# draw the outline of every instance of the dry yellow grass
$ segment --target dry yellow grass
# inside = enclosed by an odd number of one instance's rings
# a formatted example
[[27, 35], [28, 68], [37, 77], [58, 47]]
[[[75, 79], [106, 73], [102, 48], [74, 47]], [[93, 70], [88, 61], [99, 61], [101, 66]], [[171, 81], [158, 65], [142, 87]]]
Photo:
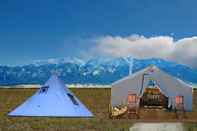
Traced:
[[[24, 101], [35, 92], [35, 89], [0, 89], [0, 131], [30, 131], [34, 130], [43, 131], [63, 131], [61, 130], [70, 131], [82, 131], [80, 130], [89, 131], [120, 131], [127, 130], [132, 124], [136, 120], [121, 119], [117, 120], [112, 120], [108, 118], [108, 106], [110, 102], [110, 89], [98, 89], [95, 88], [91, 89], [71, 89], [89, 109], [94, 113], [95, 117], [93, 118], [60, 118], [38, 117], [8, 117], [7, 114], [9, 112]], [[174, 113], [164, 112], [148, 112], [140, 111], [141, 119], [137, 121], [156, 121], [154, 120], [163, 121], [176, 121]], [[194, 100], [194, 111], [191, 113], [187, 113], [188, 118], [183, 121], [190, 121], [197, 122], [197, 91], [193, 94], [195, 95]], [[185, 126], [188, 129], [197, 129], [197, 124], [193, 123], [186, 123]]]
[[73, 91], [88, 108], [94, 113], [95, 117], [93, 118], [59, 118], [37, 117], [8, 117], [7, 114], [9, 112], [13, 109], [18, 105], [20, 104], [35, 92], [35, 89], [0, 89], [0, 131], [9, 131], [7, 130], [14, 131], [30, 131], [34, 130], [43, 131], [63, 131], [61, 130], [70, 131], [82, 131], [80, 130], [89, 131], [87, 130], [94, 131], [103, 131], [107, 130], [116, 131], [127, 129], [133, 124], [130, 121], [126, 120], [110, 120], [108, 117], [108, 106], [110, 98], [110, 89], [72, 89]]

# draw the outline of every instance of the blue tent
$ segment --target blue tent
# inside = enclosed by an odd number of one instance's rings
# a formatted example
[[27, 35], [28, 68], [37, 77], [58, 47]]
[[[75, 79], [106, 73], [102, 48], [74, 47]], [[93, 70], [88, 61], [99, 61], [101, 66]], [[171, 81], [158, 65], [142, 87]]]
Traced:
[[46, 82], [44, 86], [39, 89], [33, 96], [26, 100], [23, 104], [19, 106], [14, 110], [7, 115], [12, 116], [41, 116], [60, 117], [92, 117], [93, 115], [82, 103], [64, 84], [56, 75], [52, 75], [52, 77]]

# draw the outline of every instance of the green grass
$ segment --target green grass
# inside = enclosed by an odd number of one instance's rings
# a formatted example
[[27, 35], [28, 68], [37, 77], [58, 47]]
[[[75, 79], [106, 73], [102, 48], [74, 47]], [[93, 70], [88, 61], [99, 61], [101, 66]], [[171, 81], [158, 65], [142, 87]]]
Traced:
[[[127, 131], [132, 125], [134, 121], [126, 119], [120, 119], [112, 120], [108, 118], [108, 106], [110, 102], [110, 89], [99, 89], [93, 88], [95, 89], [71, 89], [82, 102], [92, 111], [95, 116], [94, 118], [60, 118], [38, 117], [7, 117], [7, 113], [13, 110], [17, 106], [22, 103], [36, 91], [36, 89], [0, 89], [0, 131], [34, 131], [32, 130], [41, 131], [63, 131], [61, 130], [70, 131], [123, 131], [123, 130]], [[197, 97], [194, 97], [194, 111], [191, 113], [187, 113], [187, 120], [192, 120], [197, 122]], [[197, 124], [193, 123], [184, 123], [186, 130], [191, 131], [197, 131]], [[159, 113], [153, 113], [157, 118], [157, 114], [159, 114], [159, 117], [164, 117], [160, 119], [167, 122], [170, 115], [165, 112], [164, 114]], [[151, 115], [150, 112], [146, 113], [142, 112], [141, 115], [146, 114], [141, 118], [145, 120], [149, 119], [156, 119], [154, 118], [150, 118]], [[195, 91], [194, 96], [197, 96], [197, 91]], [[177, 119], [172, 119], [175, 120]]]

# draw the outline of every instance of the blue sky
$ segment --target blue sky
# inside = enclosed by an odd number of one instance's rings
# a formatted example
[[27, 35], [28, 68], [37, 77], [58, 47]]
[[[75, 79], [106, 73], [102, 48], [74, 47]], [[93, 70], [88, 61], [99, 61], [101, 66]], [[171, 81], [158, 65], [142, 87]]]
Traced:
[[0, 0], [0, 64], [7, 65], [17, 65], [29, 63], [34, 60], [60, 57], [79, 56], [81, 51], [87, 52], [90, 47], [94, 46], [95, 42], [90, 42], [89, 39], [106, 36], [113, 36], [111, 37], [119, 36], [123, 38], [136, 34], [149, 38], [159, 36], [167, 36], [171, 37], [176, 41], [194, 36], [197, 34], [197, 7], [196, 9], [197, 1], [195, 0], [57, 0], [34, 0], [30, 1], [26, 0]]

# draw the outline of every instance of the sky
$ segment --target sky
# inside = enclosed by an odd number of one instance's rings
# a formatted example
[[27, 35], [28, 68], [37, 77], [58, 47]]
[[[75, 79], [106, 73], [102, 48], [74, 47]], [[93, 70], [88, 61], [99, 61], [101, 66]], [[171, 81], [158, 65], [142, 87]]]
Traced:
[[25, 0], [0, 0], [0, 65], [20, 65], [30, 63], [35, 60], [43, 59], [69, 57], [82, 57], [102, 55], [106, 55], [114, 57], [125, 56], [130, 55], [141, 58], [158, 57], [164, 59], [170, 60], [196, 68], [197, 68], [197, 15], [196, 0], [57, 0], [35, 0], [31, 1]]

